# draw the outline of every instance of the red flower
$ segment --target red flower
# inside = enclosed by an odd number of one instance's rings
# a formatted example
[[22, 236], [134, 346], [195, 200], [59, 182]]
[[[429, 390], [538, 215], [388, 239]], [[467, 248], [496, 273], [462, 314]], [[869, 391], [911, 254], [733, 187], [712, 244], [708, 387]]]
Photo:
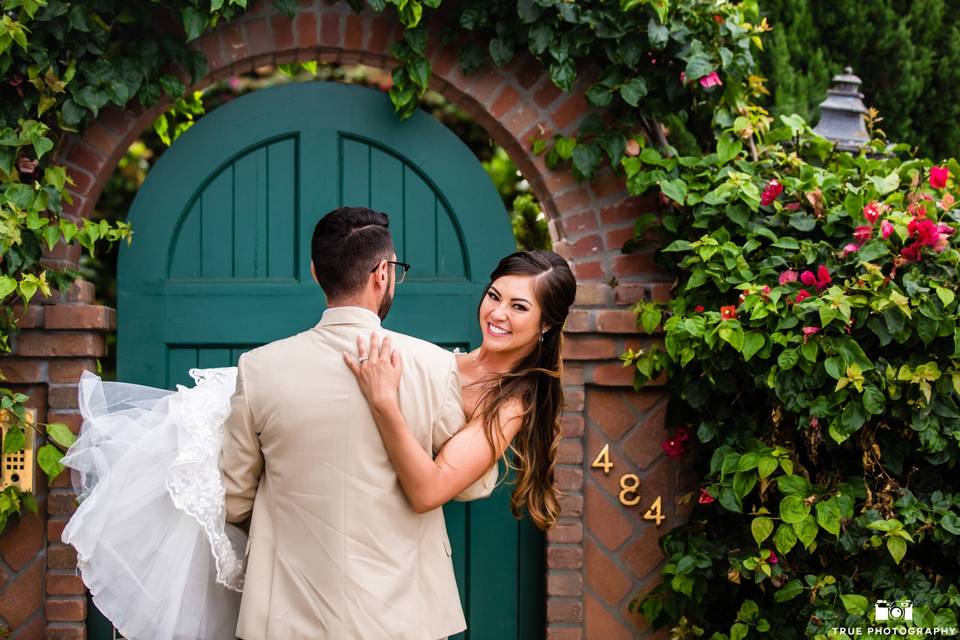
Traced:
[[724, 19], [722, 15], [718, 14], [714, 14], [713, 16], [713, 20], [718, 24], [722, 24], [724, 23]]
[[804, 271], [800, 276], [801, 281], [808, 286], [815, 286], [819, 291], [827, 287], [831, 282], [830, 274], [826, 267], [819, 264], [816, 275], [811, 271]]
[[716, 71], [712, 71], [705, 76], [701, 77], [699, 80], [700, 85], [705, 88], [710, 88], [715, 86], [719, 86], [723, 84], [719, 76]]
[[854, 231], [854, 238], [859, 242], [857, 243], [862, 244], [867, 241], [872, 237], [873, 233], [873, 227], [866, 225], [862, 225], [857, 227]]
[[770, 292], [771, 294], [771, 289], [768, 285], [764, 285], [761, 289], [761, 295], [765, 298], [769, 297]]
[[694, 311], [697, 313], [701, 313], [706, 309], [702, 306], [704, 305], [697, 305], [694, 307]]
[[722, 320], [733, 320], [737, 319], [736, 306], [732, 305], [729, 305], [720, 307], [720, 312]]
[[930, 168], [929, 183], [932, 188], [937, 189], [942, 189], [946, 187], [948, 176], [949, 178], [949, 168], [936, 166]]
[[848, 243], [848, 244], [844, 246], [841, 252], [843, 256], [853, 253], [859, 250], [860, 245], [852, 243]]
[[922, 246], [919, 242], [915, 242], [903, 247], [900, 254], [901, 258], [909, 262], [919, 261], [920, 253]]
[[760, 202], [761, 206], [768, 206], [773, 203], [783, 190], [783, 186], [775, 179], [770, 179], [761, 195], [761, 198]]
[[685, 427], [681, 426], [677, 428], [673, 437], [666, 440], [662, 443], [662, 450], [670, 457], [679, 458], [687, 451], [682, 444], [689, 439], [689, 435]]
[[778, 281], [781, 286], [792, 282], [796, 282], [798, 278], [798, 273], [793, 270], [786, 270], [780, 274]]
[[800, 203], [796, 202], [792, 202], [785, 205], [784, 209], [790, 211], [794, 211], [799, 210], [801, 206]]
[[816, 326], [809, 326], [801, 328], [805, 337], [808, 337], [817, 333], [822, 329]]
[[700, 504], [709, 504], [715, 501], [715, 498], [708, 492], [706, 488], [701, 488], [700, 497], [699, 495], [698, 502]]
[[928, 218], [914, 218], [908, 225], [908, 232], [911, 237], [916, 237], [920, 245], [933, 247], [937, 244], [941, 232], [940, 227]]
[[881, 234], [884, 239], [887, 239], [894, 231], [894, 225], [887, 220], [883, 220], [881, 224]]
[[915, 218], [926, 217], [927, 215], [926, 205], [922, 202], [915, 202], [910, 204], [909, 204], [907, 209], [910, 214]]
[[770, 550], [770, 554], [767, 559], [768, 564], [777, 564], [778, 562], [778, 558], [775, 553], [774, 551]]
[[869, 202], [863, 209], [863, 214], [866, 220], [872, 225], [878, 218], [880, 214], [880, 205], [876, 202]]
[[808, 298], [812, 295], [805, 289], [801, 289], [795, 297], [794, 302], [799, 303]]

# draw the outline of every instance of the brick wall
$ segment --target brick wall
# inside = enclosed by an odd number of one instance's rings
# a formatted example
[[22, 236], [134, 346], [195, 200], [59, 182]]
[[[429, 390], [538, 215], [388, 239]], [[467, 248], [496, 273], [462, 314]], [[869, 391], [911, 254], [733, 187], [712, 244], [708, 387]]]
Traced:
[[[568, 399], [556, 482], [564, 492], [560, 525], [547, 536], [547, 638], [555, 640], [661, 637], [645, 631], [641, 619], [627, 610], [628, 601], [655, 584], [660, 557], [656, 539], [687, 516], [675, 498], [690, 489], [674, 461], [662, 457], [659, 446], [665, 436], [663, 396], [655, 387], [635, 393], [630, 372], [620, 365], [617, 354], [640, 343], [628, 305], [642, 298], [664, 299], [670, 286], [654, 269], [651, 252], [622, 255], [619, 247], [631, 236], [635, 217], [647, 210], [648, 203], [628, 196], [622, 179], [608, 171], [589, 184], [579, 184], [568, 171], [551, 171], [529, 150], [532, 138], [574, 133], [589, 107], [582, 92], [591, 84], [589, 72], [579, 79], [573, 96], [560, 92], [532, 59], [521, 57], [503, 69], [487, 68], [465, 77], [458, 66], [456, 49], [432, 39], [427, 47], [433, 70], [430, 86], [464, 109], [510, 154], [547, 212], [556, 251], [569, 260], [581, 285], [567, 327], [565, 390]], [[223, 25], [196, 43], [209, 59], [209, 74], [194, 88], [236, 74], [295, 61], [358, 63], [390, 69], [389, 46], [400, 34], [399, 26], [370, 12], [356, 15], [342, 2], [331, 6], [320, 0], [300, 1], [293, 21], [276, 13], [269, 2], [259, 3], [240, 19]], [[15, 362], [30, 374], [22, 382], [49, 394], [50, 415], [75, 425], [75, 382], [82, 368], [103, 351], [103, 341], [97, 331], [112, 324], [112, 311], [91, 306], [88, 299], [74, 301], [72, 310], [56, 304], [35, 312], [40, 320], [23, 335]], [[49, 545], [39, 551], [28, 544], [27, 561], [0, 567], [0, 581], [45, 579], [42, 585], [20, 599], [28, 604], [15, 606], [17, 626], [41, 625], [39, 598], [46, 598], [47, 633], [55, 637], [82, 637], [81, 627], [73, 623], [84, 615], [79, 583], [69, 579], [75, 561], [68, 549], [55, 542], [71, 507], [67, 488], [52, 487], [47, 500]], [[68, 142], [60, 157], [76, 184], [68, 214], [79, 217], [89, 216], [104, 185], [127, 148], [167, 105], [162, 103], [149, 110], [107, 108], [83, 135]], [[644, 510], [619, 504], [619, 478], [625, 472], [639, 475], [642, 506], [661, 495], [666, 521], [659, 528], [641, 517]], [[609, 442], [617, 467], [607, 476], [589, 466], [600, 448]], [[67, 265], [77, 259], [76, 249], [48, 257]], [[11, 539], [34, 534], [12, 532]]]

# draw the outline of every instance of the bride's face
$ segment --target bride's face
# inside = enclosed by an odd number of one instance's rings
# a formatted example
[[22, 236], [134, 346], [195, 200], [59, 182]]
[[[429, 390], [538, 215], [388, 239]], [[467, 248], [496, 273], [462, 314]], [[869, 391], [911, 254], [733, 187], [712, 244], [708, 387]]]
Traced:
[[487, 350], [504, 353], [516, 352], [517, 356], [522, 356], [529, 352], [539, 340], [542, 329], [542, 312], [534, 292], [534, 276], [507, 275], [499, 278], [492, 283], [479, 309], [479, 320], [483, 335], [483, 347]]

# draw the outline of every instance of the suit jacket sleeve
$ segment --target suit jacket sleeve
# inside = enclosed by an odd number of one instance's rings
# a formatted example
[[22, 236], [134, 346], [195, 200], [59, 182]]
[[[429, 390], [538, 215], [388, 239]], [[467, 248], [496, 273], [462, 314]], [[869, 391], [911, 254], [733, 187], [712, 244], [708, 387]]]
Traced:
[[[433, 451], [434, 457], [446, 442], [464, 426], [465, 422], [461, 393], [461, 384], [457, 369], [456, 361], [451, 357], [451, 367], [447, 375], [446, 386], [440, 413], [434, 425], [433, 434]], [[488, 497], [496, 486], [498, 475], [498, 466], [495, 462], [489, 470], [474, 483], [453, 498], [458, 501], [467, 501]]]
[[264, 463], [262, 452], [260, 447], [259, 434], [251, 412], [245, 387], [244, 364], [244, 357], [240, 357], [235, 390], [231, 398], [231, 407], [230, 412], [224, 424], [224, 438], [221, 459], [221, 466], [225, 490], [226, 520], [230, 522], [241, 522], [250, 516]]

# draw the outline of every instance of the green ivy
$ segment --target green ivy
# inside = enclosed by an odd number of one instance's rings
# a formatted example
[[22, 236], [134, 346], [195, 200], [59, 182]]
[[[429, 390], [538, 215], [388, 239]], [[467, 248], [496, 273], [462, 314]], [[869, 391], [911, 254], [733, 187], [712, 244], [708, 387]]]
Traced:
[[[745, 638], [764, 634], [760, 620], [778, 620], [778, 637], [827, 638], [829, 627], [870, 627], [875, 599], [914, 601], [914, 626], [956, 626], [960, 489], [953, 472], [960, 457], [960, 315], [956, 293], [960, 260], [960, 213], [954, 194], [960, 192], [960, 164], [952, 159], [939, 166], [903, 155], [907, 148], [875, 140], [860, 154], [839, 153], [797, 116], [781, 117], [775, 126], [762, 109], [751, 109], [720, 136], [712, 154], [670, 157], [650, 145], [621, 160], [631, 194], [656, 194], [649, 214], [640, 217], [631, 249], [655, 239], [662, 266], [677, 276], [674, 296], [668, 303], [638, 302], [638, 327], [648, 333], [663, 329], [659, 346], [623, 354], [624, 363], [635, 367], [638, 387], [666, 371], [671, 396], [670, 421], [695, 432], [702, 487], [690, 522], [667, 535], [664, 582], [635, 605], [656, 625], [694, 626], [716, 638]], [[759, 613], [728, 618], [732, 605], [728, 581], [742, 586], [737, 598]]]

